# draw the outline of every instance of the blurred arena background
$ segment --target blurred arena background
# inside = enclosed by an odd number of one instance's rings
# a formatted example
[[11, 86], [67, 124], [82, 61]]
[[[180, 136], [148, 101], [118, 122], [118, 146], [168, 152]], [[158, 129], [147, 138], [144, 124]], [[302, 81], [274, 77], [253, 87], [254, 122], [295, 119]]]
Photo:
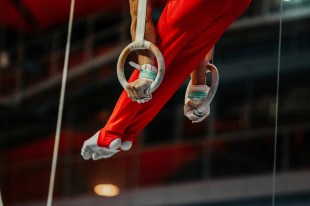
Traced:
[[[281, 0], [253, 0], [245, 14], [229, 28], [216, 46], [214, 61], [220, 71], [220, 82], [218, 91], [211, 105], [211, 116], [201, 124], [192, 124], [183, 116], [183, 104], [186, 82], [158, 115], [136, 140], [131, 151], [118, 154], [110, 159], [95, 161], [84, 161], [80, 155], [80, 150], [84, 141], [104, 126], [122, 89], [116, 77], [116, 61], [123, 48], [131, 41], [129, 33], [130, 19], [127, 0], [76, 0], [67, 85], [53, 205], [57, 206], [114, 205], [142, 206], [146, 205], [163, 206], [173, 205], [196, 206], [258, 206], [271, 205], [272, 197], [277, 66], [278, 60], [280, 8]], [[3, 205], [37, 206], [46, 204], [54, 140], [70, 5], [70, 0], [0, 0], [0, 186]], [[284, 0], [279, 103], [275, 204], [281, 206], [310, 206], [310, 201], [310, 11], [310, 0]], [[156, 0], [153, 4], [154, 22], [158, 20], [164, 5], [164, 1]], [[109, 184], [100, 191], [100, 184]]]

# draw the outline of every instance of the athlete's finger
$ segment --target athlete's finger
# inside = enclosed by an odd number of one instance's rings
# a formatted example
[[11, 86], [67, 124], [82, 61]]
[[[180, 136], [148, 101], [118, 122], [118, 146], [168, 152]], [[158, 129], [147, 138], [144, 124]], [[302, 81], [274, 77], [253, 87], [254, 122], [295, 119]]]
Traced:
[[96, 153], [93, 154], [92, 157], [93, 160], [98, 160], [102, 158], [101, 155], [96, 152]]

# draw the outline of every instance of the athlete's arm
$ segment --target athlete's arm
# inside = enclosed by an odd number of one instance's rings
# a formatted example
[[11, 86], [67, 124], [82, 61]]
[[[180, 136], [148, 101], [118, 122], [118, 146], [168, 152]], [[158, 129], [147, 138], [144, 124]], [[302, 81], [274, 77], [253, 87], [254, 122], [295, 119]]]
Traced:
[[[154, 57], [152, 53], [148, 50], [137, 50], [138, 61], [140, 65], [145, 65], [141, 68], [147, 70], [143, 76], [133, 82], [127, 84], [126, 88], [128, 95], [133, 101], [137, 101], [139, 103], [143, 103], [148, 101], [153, 97], [148, 91], [153, 80], [154, 75], [148, 73], [156, 73], [157, 69], [153, 66], [154, 64]], [[156, 31], [152, 19], [152, 4], [151, 0], [148, 0], [147, 5], [146, 19], [145, 26], [145, 32], [144, 39], [156, 45]], [[139, 0], [129, 0], [130, 8], [131, 20], [131, 33], [132, 41], [134, 41], [136, 37], [136, 30], [138, 14], [138, 4]]]
[[206, 75], [207, 63], [211, 61], [213, 57], [213, 53], [214, 49], [213, 47], [211, 50], [206, 56], [200, 63], [196, 69], [191, 73], [191, 77], [192, 85], [205, 85], [206, 83]]
[[[184, 115], [188, 117], [193, 123], [197, 123], [203, 121], [210, 113], [210, 107], [208, 104], [207, 106], [203, 103], [208, 100], [207, 99], [208, 94], [210, 89], [206, 84], [206, 72], [208, 63], [212, 60], [213, 56], [213, 49], [214, 51], [213, 47], [211, 50], [206, 56], [200, 63], [196, 69], [191, 73], [191, 80], [189, 83], [188, 88], [186, 94], [186, 98], [184, 108]], [[209, 66], [211, 66], [210, 63]]]

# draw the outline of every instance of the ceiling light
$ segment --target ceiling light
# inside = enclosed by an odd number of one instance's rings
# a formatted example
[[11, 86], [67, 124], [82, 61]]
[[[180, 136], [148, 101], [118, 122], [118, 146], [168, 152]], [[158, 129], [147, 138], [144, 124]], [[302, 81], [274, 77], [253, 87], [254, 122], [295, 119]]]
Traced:
[[9, 56], [7, 52], [3, 51], [4, 52], [0, 52], [0, 68], [4, 68], [9, 66], [10, 65], [10, 61]]
[[99, 184], [94, 187], [94, 190], [97, 195], [103, 196], [110, 197], [118, 195], [120, 191], [118, 187], [114, 185], [110, 184]]

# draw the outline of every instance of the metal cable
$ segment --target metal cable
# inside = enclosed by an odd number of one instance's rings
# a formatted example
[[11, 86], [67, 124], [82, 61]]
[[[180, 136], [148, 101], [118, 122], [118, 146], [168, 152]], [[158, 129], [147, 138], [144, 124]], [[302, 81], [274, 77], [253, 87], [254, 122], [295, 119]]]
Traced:
[[277, 155], [277, 150], [278, 130], [278, 112], [279, 96], [280, 76], [281, 57], [282, 31], [283, 10], [283, 0], [281, 0], [280, 7], [280, 11], [279, 30], [279, 42], [278, 53], [277, 72], [277, 76], [276, 97], [275, 116], [275, 126], [274, 145], [274, 150], [273, 169], [272, 188], [272, 206], [276, 205], [275, 204], [275, 197], [276, 179], [276, 175]]
[[0, 206], [3, 206], [3, 203], [1, 193], [1, 189], [0, 191]]
[[60, 98], [59, 105], [57, 122], [55, 139], [53, 155], [51, 172], [49, 186], [48, 197], [47, 202], [47, 206], [51, 206], [52, 205], [52, 201], [54, 188], [56, 169], [57, 164], [58, 152], [60, 136], [62, 119], [65, 93], [66, 81], [67, 77], [68, 63], [70, 50], [71, 34], [72, 31], [73, 17], [75, 0], [71, 0], [70, 13], [67, 38], [65, 56], [63, 72]]

